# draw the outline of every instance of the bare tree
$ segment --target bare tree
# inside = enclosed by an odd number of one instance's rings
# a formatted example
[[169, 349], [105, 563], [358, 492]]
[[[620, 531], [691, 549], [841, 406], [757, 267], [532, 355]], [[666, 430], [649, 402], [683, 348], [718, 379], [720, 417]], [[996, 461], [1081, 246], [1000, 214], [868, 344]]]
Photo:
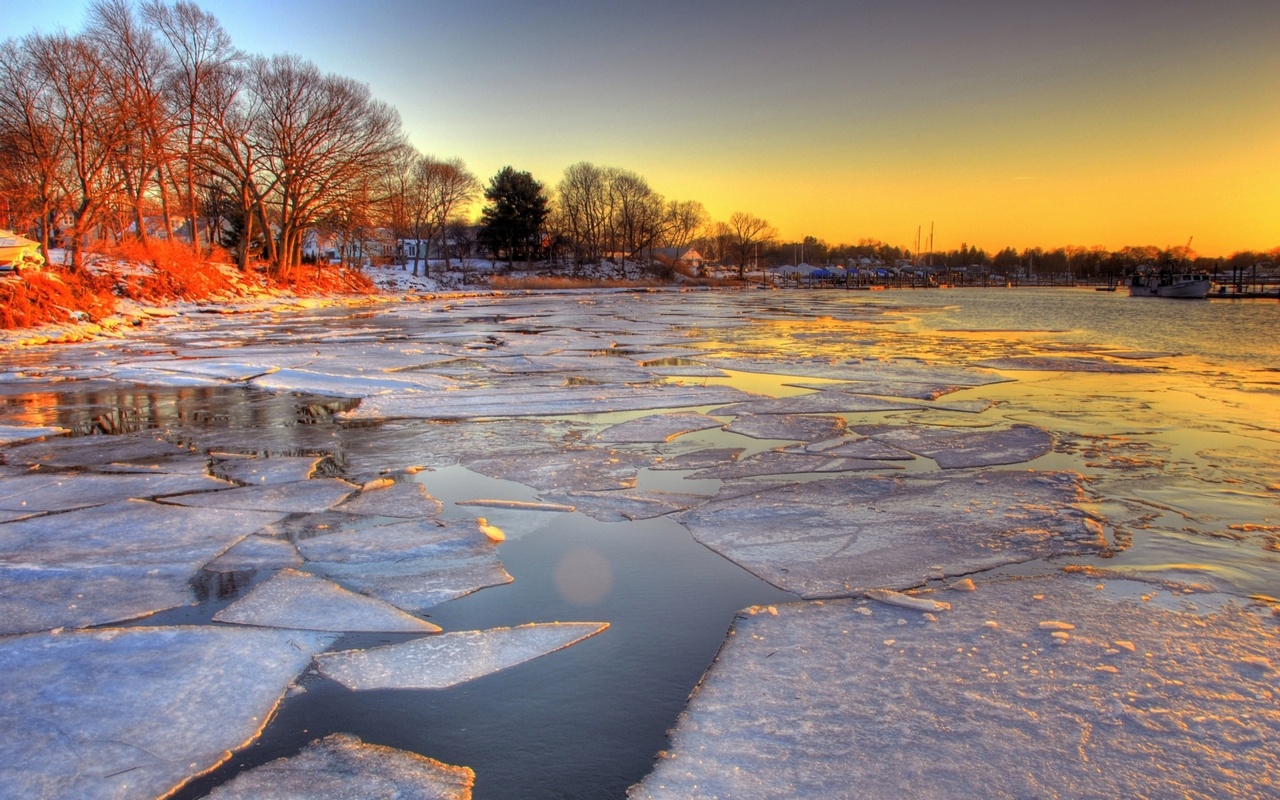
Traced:
[[[206, 97], [225, 81], [228, 71], [242, 56], [234, 49], [231, 39], [214, 16], [185, 0], [179, 0], [170, 6], [158, 0], [151, 0], [142, 9], [145, 19], [158, 30], [170, 53], [168, 78], [165, 86], [174, 117], [173, 121], [180, 133], [172, 143], [176, 149], [168, 163], [182, 164], [181, 190], [190, 226], [192, 248], [199, 251], [197, 227], [199, 197], [197, 182], [204, 153], [221, 117]], [[214, 241], [212, 224], [209, 231], [209, 243]]]
[[60, 184], [68, 144], [64, 135], [66, 130], [55, 113], [49, 77], [37, 68], [32, 40], [10, 40], [0, 47], [0, 190], [16, 207], [7, 207], [5, 211], [38, 222], [40, 241], [45, 257], [50, 254], [52, 228], [61, 209], [64, 196]]
[[728, 225], [732, 239], [732, 244], [738, 258], [739, 278], [745, 278], [747, 260], [759, 246], [775, 238], [778, 234], [767, 221], [745, 212], [734, 212], [730, 217]]
[[644, 178], [633, 172], [615, 169], [610, 182], [610, 189], [614, 199], [614, 228], [617, 239], [615, 247], [625, 252], [630, 259], [636, 259], [663, 234], [666, 220], [664, 199], [650, 188]]
[[613, 214], [613, 196], [609, 189], [610, 171], [587, 162], [580, 162], [567, 168], [564, 177], [557, 187], [557, 216], [564, 233], [572, 243], [577, 264], [599, 263], [604, 254]]
[[676, 250], [677, 255], [681, 254], [707, 222], [708, 215], [702, 204], [696, 201], [672, 201], [667, 204], [666, 212], [667, 222], [664, 229], [665, 233], [664, 238], [665, 245]]
[[449, 221], [464, 207], [476, 198], [482, 187], [478, 178], [468, 170], [461, 159], [457, 158], [439, 162], [429, 157], [428, 180], [427, 188], [432, 230], [440, 236], [446, 271], [450, 267], [447, 229]]
[[85, 38], [56, 34], [31, 37], [27, 40], [34, 56], [35, 75], [49, 87], [48, 99], [52, 117], [67, 145], [65, 165], [59, 172], [59, 193], [67, 198], [67, 212], [71, 225], [67, 232], [71, 253], [70, 268], [74, 271], [82, 267], [82, 253], [86, 239], [99, 222], [120, 185], [120, 177], [114, 170], [118, 152], [127, 140], [125, 125], [108, 90], [110, 74], [94, 44]]
[[367, 86], [346, 78], [322, 74], [315, 65], [292, 55], [253, 59], [249, 73], [251, 90], [260, 100], [260, 113], [255, 116], [253, 133], [267, 155], [273, 182], [271, 198], [279, 227], [279, 243], [272, 268], [277, 276], [287, 278], [300, 261], [303, 236], [310, 227], [347, 202], [352, 192], [362, 191], [371, 175], [384, 174], [393, 168], [403, 143], [399, 113], [371, 96]]

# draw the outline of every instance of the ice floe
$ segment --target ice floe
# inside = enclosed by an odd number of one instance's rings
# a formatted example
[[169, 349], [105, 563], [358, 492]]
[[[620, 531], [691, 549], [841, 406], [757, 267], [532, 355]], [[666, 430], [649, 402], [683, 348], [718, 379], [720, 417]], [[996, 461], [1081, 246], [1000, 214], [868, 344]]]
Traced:
[[15, 797], [119, 798], [165, 796], [192, 777], [215, 767], [260, 732], [290, 683], [332, 639], [331, 635], [293, 631], [208, 626], [168, 628], [132, 628], [31, 635], [0, 639], [0, 776], [5, 794]]
[[665, 457], [660, 461], [650, 466], [650, 469], [661, 470], [693, 470], [710, 468], [733, 462], [744, 452], [745, 448], [705, 448], [696, 451], [681, 453], [669, 457]]
[[212, 471], [216, 476], [247, 485], [260, 485], [297, 482], [311, 478], [324, 457], [320, 456], [296, 457], [261, 457], [219, 453], [215, 453]]
[[211, 509], [184, 509], [146, 501], [130, 500], [93, 508], [20, 520], [0, 525], [0, 568], [7, 579], [0, 582], [0, 633], [13, 633], [67, 626], [82, 626], [134, 618], [154, 611], [194, 602], [189, 580], [207, 563], [243, 537], [280, 518], [279, 514]]
[[430, 495], [422, 484], [409, 480], [400, 480], [379, 488], [367, 488], [338, 505], [335, 510], [345, 513], [411, 519], [433, 518], [439, 515], [442, 509], [440, 501]]
[[368, 744], [349, 734], [332, 734], [324, 739], [312, 742], [296, 756], [279, 759], [237, 776], [226, 784], [215, 788], [208, 796], [209, 800], [301, 800], [305, 798], [329, 798], [336, 800], [363, 798], [403, 798], [417, 800], [471, 800], [475, 774], [469, 767], [448, 765], [424, 756], [379, 745]]
[[666, 442], [686, 433], [721, 427], [721, 421], [707, 415], [694, 412], [677, 412], [677, 413], [649, 415], [611, 426], [598, 433], [595, 438], [599, 441], [609, 443], [657, 443]]
[[205, 565], [204, 569], [213, 572], [226, 573], [253, 570], [268, 570], [299, 566], [303, 562], [295, 547], [289, 540], [266, 535], [250, 535], [242, 539], [212, 561]]
[[792, 797], [995, 797], [1260, 796], [1269, 794], [1280, 749], [1280, 713], [1275, 710], [1278, 674], [1272, 658], [1280, 646], [1275, 620], [1221, 600], [1199, 609], [1196, 594], [1172, 603], [1143, 602], [1160, 591], [1152, 585], [1131, 591], [1117, 586], [1135, 582], [1060, 575], [977, 584], [976, 591], [934, 593], [953, 610], [931, 616], [853, 601], [777, 606], [774, 612], [743, 615], [673, 731], [671, 747], [649, 775], [628, 793], [633, 798]]
[[572, 503], [576, 510], [599, 521], [612, 522], [648, 519], [684, 510], [704, 502], [706, 498], [701, 495], [655, 491], [617, 490], [618, 491], [552, 493], [547, 497]]
[[216, 508], [238, 510], [276, 511], [286, 513], [313, 513], [331, 509], [359, 488], [341, 479], [326, 478], [256, 486], [247, 486], [217, 491], [166, 497], [164, 502], [189, 507]]
[[1098, 358], [1043, 356], [1017, 356], [985, 360], [977, 365], [994, 369], [1010, 370], [1076, 372], [1129, 373], [1151, 373], [1160, 372], [1160, 368], [1139, 366], [1134, 364], [1118, 363]]
[[498, 558], [496, 546], [477, 531], [474, 524], [449, 527], [429, 521], [412, 521], [360, 529], [352, 532], [337, 533], [298, 540], [297, 545], [306, 560], [305, 569], [333, 580], [347, 588], [385, 601], [403, 610], [415, 613], [486, 587], [509, 583], [512, 579]]
[[327, 631], [349, 631], [416, 633], [433, 633], [441, 631], [438, 626], [413, 617], [381, 601], [345, 590], [330, 581], [291, 569], [284, 569], [268, 580], [256, 586], [245, 596], [214, 615], [215, 621], [264, 627]]
[[8, 478], [0, 486], [0, 509], [30, 513], [60, 511], [110, 503], [133, 498], [150, 498], [196, 491], [224, 489], [232, 484], [203, 475], [134, 473], [108, 474], [73, 473], [51, 473], [47, 474], [30, 474]]
[[656, 462], [654, 457], [625, 451], [600, 448], [576, 448], [559, 451], [513, 455], [500, 458], [476, 458], [465, 460], [465, 465], [471, 470], [491, 477], [517, 481], [542, 490], [590, 490], [599, 491], [631, 487], [635, 485], [638, 470]]
[[352, 420], [413, 418], [436, 419], [465, 419], [475, 417], [517, 417], [599, 413], [716, 405], [741, 401], [751, 397], [747, 392], [723, 386], [685, 386], [673, 384], [646, 384], [637, 386], [601, 386], [585, 392], [581, 387], [548, 388], [533, 395], [498, 391], [465, 389], [451, 392], [383, 394], [364, 399], [358, 407], [339, 416]]
[[191, 450], [158, 438], [151, 434], [138, 435], [112, 436], [61, 437], [44, 441], [18, 445], [4, 449], [7, 462], [43, 467], [76, 468], [96, 467], [106, 464], [129, 464], [158, 466], [173, 458], [185, 458], [191, 455]]
[[920, 426], [864, 426], [855, 428], [858, 432], [884, 444], [932, 459], [943, 469], [970, 468], [1023, 463], [1044, 455], [1052, 450], [1053, 440], [1048, 431], [1036, 426], [1019, 424], [1003, 430], [966, 431]]
[[768, 415], [842, 413], [918, 410], [927, 407], [919, 403], [911, 403], [842, 392], [821, 391], [803, 395], [750, 400], [716, 408], [709, 413], [716, 415], [743, 415], [747, 414]]
[[0, 425], [0, 445], [6, 445], [16, 442], [49, 437], [62, 436], [69, 432], [67, 428], [44, 426], [20, 426]]
[[690, 477], [694, 479], [717, 479], [724, 480], [771, 475], [850, 472], [883, 469], [901, 469], [898, 465], [856, 458], [831, 457], [826, 454], [813, 454], [772, 451], [747, 456], [731, 463], [721, 464], [693, 473]]
[[810, 442], [827, 439], [841, 435], [845, 429], [845, 421], [841, 418], [832, 416], [740, 413], [725, 429], [730, 432], [760, 439], [792, 440]]
[[454, 632], [384, 647], [324, 654], [315, 660], [323, 675], [355, 690], [386, 689], [442, 689], [475, 679], [570, 646], [605, 630], [609, 623], [597, 622], [575, 622], [571, 623], [537, 623], [508, 628]]
[[940, 477], [864, 477], [822, 480], [718, 497], [679, 516], [699, 541], [775, 585], [809, 598], [843, 596], [873, 587], [903, 588], [918, 585], [933, 577], [962, 574], [1062, 553], [1096, 553], [1105, 546], [1101, 525], [1075, 507], [1081, 499], [1079, 475], [1020, 472], [990, 472], [979, 474], [950, 474]]

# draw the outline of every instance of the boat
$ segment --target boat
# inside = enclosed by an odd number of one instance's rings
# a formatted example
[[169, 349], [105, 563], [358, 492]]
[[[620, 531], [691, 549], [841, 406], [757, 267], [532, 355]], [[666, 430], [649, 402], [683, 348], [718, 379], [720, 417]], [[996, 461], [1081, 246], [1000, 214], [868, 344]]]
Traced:
[[1128, 287], [1130, 297], [1162, 297], [1169, 298], [1202, 299], [1208, 296], [1212, 288], [1212, 279], [1208, 274], [1176, 271], [1170, 269], [1140, 271], [1131, 277]]
[[38, 266], [44, 263], [44, 259], [41, 255], [39, 249], [40, 243], [9, 231], [0, 231], [0, 273], [16, 273], [20, 267], [30, 264]]

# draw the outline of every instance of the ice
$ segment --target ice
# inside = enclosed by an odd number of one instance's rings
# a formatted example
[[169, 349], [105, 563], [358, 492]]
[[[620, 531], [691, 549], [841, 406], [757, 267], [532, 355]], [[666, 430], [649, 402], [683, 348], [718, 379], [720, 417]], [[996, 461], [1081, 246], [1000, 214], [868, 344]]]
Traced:
[[1079, 476], [1064, 473], [992, 472], [978, 474], [951, 473], [940, 477], [897, 477], [865, 476], [814, 481], [716, 498], [679, 516], [698, 541], [777, 586], [807, 598], [845, 596], [873, 587], [906, 588], [943, 575], [956, 575], [1063, 553], [1094, 553], [1105, 547], [1101, 526], [1075, 506], [1082, 500]]
[[952, 386], [971, 387], [1005, 382], [1007, 379], [991, 371], [908, 361], [853, 360], [842, 362], [824, 360], [715, 358], [707, 360], [709, 364], [723, 369], [750, 372], [844, 381], [915, 383], [936, 386]]
[[648, 519], [684, 510], [703, 502], [707, 499], [701, 495], [654, 491], [625, 490], [598, 492], [572, 492], [548, 495], [553, 499], [572, 505], [581, 513], [603, 522], [613, 522]]
[[693, 470], [710, 468], [733, 462], [746, 450], [742, 448], [705, 448], [698, 450], [667, 457], [655, 464], [651, 465], [649, 469], [660, 470]]
[[54, 439], [6, 448], [5, 453], [6, 460], [11, 463], [45, 467], [72, 468], [96, 467], [103, 464], [131, 464], [157, 466], [176, 458], [185, 459], [191, 455], [191, 450], [157, 438], [151, 434], [139, 435], [72, 437]]
[[384, 647], [324, 654], [315, 659], [321, 674], [354, 690], [391, 689], [442, 689], [464, 683], [568, 647], [605, 630], [609, 624], [604, 622], [530, 623], [510, 628], [454, 632]]
[[970, 432], [919, 426], [872, 426], [856, 428], [859, 432], [885, 444], [932, 459], [943, 469], [970, 468], [1022, 463], [1049, 453], [1053, 446], [1052, 436], [1045, 429], [1029, 425], [1016, 425], [1004, 430]]
[[413, 617], [381, 601], [345, 590], [330, 581], [291, 569], [283, 569], [267, 581], [256, 586], [244, 597], [214, 615], [216, 621], [246, 625], [302, 630], [419, 633], [435, 633], [441, 630], [438, 626]]
[[872, 438], [847, 439], [837, 445], [821, 451], [824, 455], [828, 456], [872, 460], [913, 460], [914, 456], [906, 451]]
[[0, 567], [6, 578], [0, 585], [0, 633], [16, 633], [65, 626], [83, 626], [127, 619], [195, 601], [188, 581], [203, 565], [248, 534], [280, 518], [278, 514], [202, 509], [187, 510], [146, 501], [130, 500], [99, 507], [15, 521], [0, 526]]
[[576, 387], [548, 388], [533, 395], [484, 389], [465, 389], [451, 392], [385, 394], [367, 398], [355, 409], [342, 413], [339, 417], [352, 420], [417, 418], [430, 419], [465, 419], [477, 417], [518, 417], [600, 413], [703, 406], [739, 402], [751, 397], [748, 393], [724, 386], [685, 386], [673, 384], [647, 384], [639, 386], [601, 387], [588, 391]]
[[846, 393], [933, 401], [944, 395], [967, 388], [972, 386], [944, 382], [893, 380], [865, 380], [840, 383], [817, 383], [800, 381], [788, 384], [795, 387], [823, 391], [838, 391]]
[[329, 578], [350, 589], [378, 598], [408, 612], [419, 613], [433, 606], [486, 587], [508, 583], [513, 580], [499, 561], [497, 548], [472, 526], [446, 527], [433, 522], [412, 521], [299, 540], [297, 544], [307, 561], [306, 570]]
[[320, 456], [288, 457], [279, 456], [266, 458], [220, 453], [215, 453], [212, 471], [215, 475], [246, 485], [260, 485], [297, 482], [311, 478], [317, 467], [324, 458]]
[[666, 442], [686, 433], [721, 427], [721, 421], [707, 415], [694, 412], [676, 412], [678, 413], [649, 415], [611, 426], [603, 430], [595, 437], [598, 441], [610, 443], [657, 443]]
[[195, 491], [223, 488], [231, 484], [203, 475], [66, 473], [62, 474], [31, 474], [8, 478], [0, 486], [0, 509], [30, 513], [66, 510], [110, 503], [131, 498], [146, 498]]
[[845, 428], [845, 421], [839, 417], [827, 416], [808, 416], [779, 414], [741, 414], [725, 427], [728, 431], [759, 439], [768, 439], [791, 440], [809, 442], [821, 440], [841, 435]]
[[442, 512], [442, 503], [430, 495], [422, 484], [409, 480], [399, 480], [384, 488], [369, 489], [354, 495], [334, 509], [345, 513], [410, 519], [433, 518]]
[[[667, 755], [628, 795], [633, 798], [796, 797], [1272, 797], [1280, 748], [1280, 709], [1273, 655], [1280, 650], [1276, 623], [1233, 602], [1215, 602], [1213, 611], [1169, 608], [1112, 590], [1121, 581], [1059, 574], [1040, 578], [977, 583], [976, 592], [947, 591], [928, 596], [950, 603], [953, 610], [928, 618], [923, 614], [853, 601], [784, 605], [739, 616], [719, 657], [694, 694], [673, 733]], [[1040, 626], [1046, 621], [1075, 625], [1070, 631]]]
[[333, 374], [297, 369], [282, 369], [253, 379], [250, 384], [263, 390], [314, 394], [332, 397], [359, 398], [378, 394], [421, 391], [438, 394], [457, 388], [460, 384], [451, 378], [420, 373], [399, 373], [396, 377], [384, 376], [375, 377], [356, 374]]
[[1141, 366], [1130, 364], [1117, 363], [1098, 358], [1035, 356], [1019, 356], [993, 359], [979, 362], [978, 366], [1004, 370], [1050, 371], [1120, 373], [1150, 373], [1161, 372], [1159, 368]]
[[295, 547], [289, 540], [263, 535], [251, 535], [242, 539], [204, 567], [207, 571], [225, 573], [252, 570], [268, 570], [299, 566], [303, 562]]
[[312, 742], [296, 756], [279, 759], [239, 775], [230, 782], [214, 789], [208, 796], [209, 800], [304, 800], [308, 798], [326, 798], [330, 800], [364, 800], [368, 798], [401, 798], [417, 800], [471, 800], [475, 774], [469, 767], [448, 765], [424, 756], [383, 746], [363, 743], [359, 738], [346, 734], [332, 734], [324, 739]]
[[13, 797], [121, 798], [165, 796], [191, 777], [213, 768], [260, 732], [290, 683], [334, 637], [315, 633], [207, 626], [170, 628], [132, 628], [31, 635], [0, 640], [0, 781], [5, 795]]
[[188, 507], [215, 508], [242, 510], [275, 511], [287, 513], [313, 513], [326, 510], [338, 504], [359, 488], [343, 480], [327, 478], [257, 486], [247, 486], [219, 491], [184, 495], [165, 498], [165, 502]]
[[897, 411], [922, 409], [927, 407], [919, 403], [915, 404], [843, 392], [823, 391], [804, 395], [750, 400], [714, 409], [710, 413], [718, 416], [754, 414], [761, 415], [811, 414]]
[[20, 426], [0, 425], [0, 445], [5, 445], [21, 441], [49, 437], [62, 436], [69, 432], [67, 429], [59, 427], [37, 426]]
[[696, 479], [718, 479], [723, 480], [770, 475], [820, 473], [830, 473], [884, 469], [899, 469], [896, 465], [854, 458], [829, 457], [825, 454], [810, 454], [771, 451], [752, 455], [732, 463], [719, 465], [696, 472], [689, 477]]
[[561, 451], [514, 455], [503, 458], [479, 458], [464, 462], [469, 469], [490, 477], [517, 481], [541, 490], [554, 491], [592, 490], [599, 491], [631, 487], [635, 485], [638, 470], [654, 463], [654, 457], [617, 450], [598, 448], [578, 448]]

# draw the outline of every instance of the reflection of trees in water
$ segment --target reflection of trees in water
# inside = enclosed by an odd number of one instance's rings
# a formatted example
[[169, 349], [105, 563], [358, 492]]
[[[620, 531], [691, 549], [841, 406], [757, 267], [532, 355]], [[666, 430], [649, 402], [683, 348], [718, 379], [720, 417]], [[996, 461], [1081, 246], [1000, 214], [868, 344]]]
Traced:
[[190, 583], [198, 604], [213, 601], [224, 601], [238, 597], [250, 587], [257, 570], [248, 570], [224, 573], [202, 570], [190, 579]]

